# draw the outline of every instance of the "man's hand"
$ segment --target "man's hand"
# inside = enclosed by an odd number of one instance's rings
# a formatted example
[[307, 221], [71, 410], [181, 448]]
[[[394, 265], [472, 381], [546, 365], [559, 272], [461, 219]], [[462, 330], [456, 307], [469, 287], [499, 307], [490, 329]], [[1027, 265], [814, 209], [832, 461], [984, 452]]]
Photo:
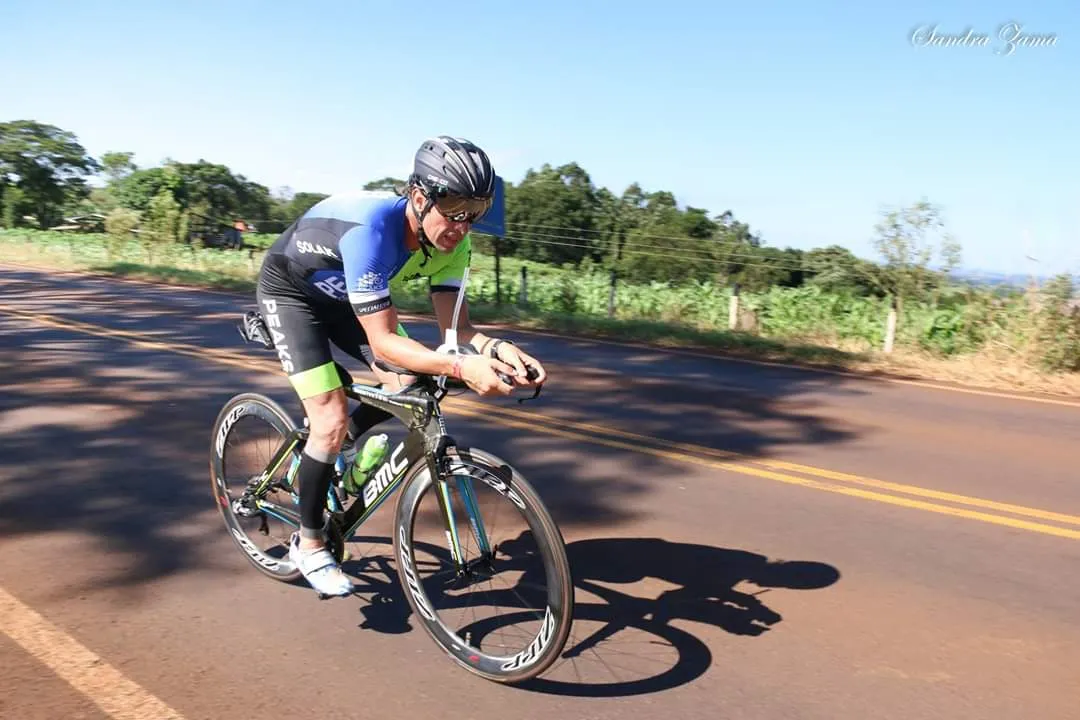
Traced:
[[516, 368], [502, 361], [479, 355], [465, 355], [461, 357], [463, 361], [461, 368], [462, 379], [468, 387], [482, 396], [501, 395], [508, 395], [513, 391], [514, 386], [503, 382], [496, 372], [502, 372], [513, 377]]
[[[546, 382], [546, 372], [540, 362], [511, 343], [503, 341], [499, 343], [495, 351], [499, 360], [514, 367], [514, 380], [518, 386], [536, 386]], [[539, 375], [533, 380], [526, 379], [527, 372], [526, 365], [533, 367]]]

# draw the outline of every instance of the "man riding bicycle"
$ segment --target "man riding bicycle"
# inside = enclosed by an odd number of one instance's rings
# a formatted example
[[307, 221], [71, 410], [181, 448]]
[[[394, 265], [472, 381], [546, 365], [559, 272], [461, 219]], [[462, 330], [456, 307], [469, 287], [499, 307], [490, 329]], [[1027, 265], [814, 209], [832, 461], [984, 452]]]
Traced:
[[[406, 335], [390, 297], [390, 280], [429, 277], [432, 303], [442, 334], [452, 325], [456, 295], [471, 257], [470, 226], [492, 206], [496, 175], [485, 152], [467, 140], [442, 136], [425, 141], [415, 154], [413, 170], [403, 197], [380, 197], [369, 193], [333, 195], [316, 204], [281, 234], [265, 255], [255, 294], [283, 368], [303, 404], [311, 430], [296, 473], [300, 496], [301, 528], [290, 540], [289, 556], [310, 584], [323, 595], [348, 595], [354, 587], [325, 546], [323, 510], [335, 459], [346, 440], [354, 441], [390, 415], [363, 404], [349, 417], [342, 382], [331, 355], [330, 343], [367, 365], [387, 389], [398, 390], [413, 380], [384, 370], [374, 364], [376, 359], [419, 373], [451, 376], [482, 396], [507, 395], [516, 387], [543, 384], [547, 375], [539, 362], [509, 342], [479, 333], [469, 321], [467, 304], [462, 303], [457, 325], [459, 342], [471, 345], [478, 354], [445, 354], [431, 350]], [[526, 363], [538, 373], [532, 380], [526, 378]], [[514, 386], [502, 381], [499, 372], [511, 376]]]

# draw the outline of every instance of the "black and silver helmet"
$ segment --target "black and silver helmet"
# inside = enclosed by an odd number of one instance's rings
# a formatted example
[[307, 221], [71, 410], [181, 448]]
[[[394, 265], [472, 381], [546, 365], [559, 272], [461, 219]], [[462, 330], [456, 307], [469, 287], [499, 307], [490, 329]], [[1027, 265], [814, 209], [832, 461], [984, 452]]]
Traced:
[[446, 136], [441, 136], [424, 141], [416, 153], [411, 181], [434, 198], [448, 195], [471, 199], [488, 200], [494, 195], [496, 176], [490, 160], [485, 152], [468, 140]]

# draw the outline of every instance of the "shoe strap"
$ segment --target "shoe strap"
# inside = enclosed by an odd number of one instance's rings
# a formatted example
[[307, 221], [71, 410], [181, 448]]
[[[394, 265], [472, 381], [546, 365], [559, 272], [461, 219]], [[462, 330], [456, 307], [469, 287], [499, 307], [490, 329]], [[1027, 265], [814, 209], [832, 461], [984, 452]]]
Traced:
[[306, 576], [312, 574], [329, 567], [336, 567], [337, 564], [331, 553], [325, 548], [313, 551], [307, 551], [297, 548], [296, 555], [298, 564], [302, 574]]

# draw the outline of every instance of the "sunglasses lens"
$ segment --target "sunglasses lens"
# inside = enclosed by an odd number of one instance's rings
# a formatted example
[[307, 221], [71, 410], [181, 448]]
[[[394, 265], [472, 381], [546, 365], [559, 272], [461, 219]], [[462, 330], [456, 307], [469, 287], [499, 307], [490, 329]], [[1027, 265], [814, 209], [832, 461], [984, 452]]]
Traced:
[[491, 200], [485, 200], [449, 196], [436, 199], [436, 205], [440, 213], [452, 221], [457, 222], [471, 222], [486, 213], [491, 205]]

